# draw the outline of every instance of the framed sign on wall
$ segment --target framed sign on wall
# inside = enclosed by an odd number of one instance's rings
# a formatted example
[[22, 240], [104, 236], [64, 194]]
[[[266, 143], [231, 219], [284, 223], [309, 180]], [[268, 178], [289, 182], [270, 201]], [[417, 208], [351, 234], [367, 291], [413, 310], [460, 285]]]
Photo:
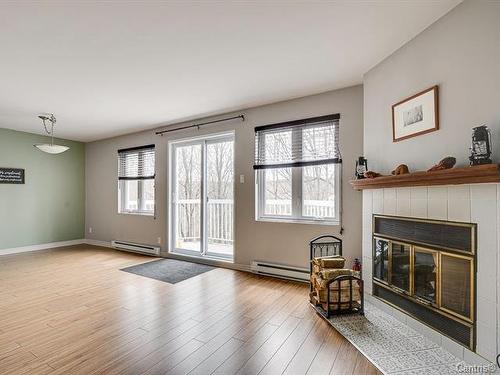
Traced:
[[408, 98], [392, 106], [393, 134], [393, 142], [399, 141], [438, 130], [439, 126], [438, 105], [438, 86], [434, 86]]
[[24, 169], [14, 168], [6, 168], [0, 167], [0, 184], [24, 184], [25, 182], [25, 171]]

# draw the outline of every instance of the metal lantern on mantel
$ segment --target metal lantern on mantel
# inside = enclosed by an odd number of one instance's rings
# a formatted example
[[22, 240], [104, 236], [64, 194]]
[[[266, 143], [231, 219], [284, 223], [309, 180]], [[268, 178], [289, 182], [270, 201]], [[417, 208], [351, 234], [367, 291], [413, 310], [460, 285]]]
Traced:
[[360, 156], [356, 162], [355, 178], [357, 179], [361, 179], [365, 178], [364, 174], [367, 170], [368, 171], [367, 163], [367, 159], [362, 156]]
[[472, 129], [472, 141], [470, 149], [471, 150], [471, 154], [469, 158], [471, 166], [475, 165], [488, 164], [492, 164], [491, 155], [491, 135], [490, 131], [487, 126], [483, 125], [482, 126], [476, 127]]

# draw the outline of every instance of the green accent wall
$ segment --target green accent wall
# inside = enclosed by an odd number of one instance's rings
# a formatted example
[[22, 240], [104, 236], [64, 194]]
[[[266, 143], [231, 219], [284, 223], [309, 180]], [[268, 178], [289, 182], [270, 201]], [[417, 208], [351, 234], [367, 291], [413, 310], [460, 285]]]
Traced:
[[0, 184], [0, 255], [3, 249], [85, 238], [85, 147], [83, 143], [58, 139], [56, 143], [71, 147], [68, 151], [58, 155], [52, 155], [44, 153], [32, 146], [36, 143], [50, 143], [50, 138], [33, 134], [0, 128], [0, 167], [20, 168], [25, 169], [25, 184]]

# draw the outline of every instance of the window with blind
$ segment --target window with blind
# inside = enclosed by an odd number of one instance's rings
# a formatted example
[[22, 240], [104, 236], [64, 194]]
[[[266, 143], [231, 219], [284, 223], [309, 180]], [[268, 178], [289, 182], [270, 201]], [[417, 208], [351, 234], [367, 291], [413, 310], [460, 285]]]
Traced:
[[257, 127], [255, 129], [255, 159], [254, 168], [256, 172], [257, 193], [256, 215], [258, 220], [266, 220], [290, 222], [303, 222], [329, 224], [338, 224], [340, 220], [340, 170], [341, 156], [339, 148], [339, 114], [324, 116]]
[[119, 213], [154, 215], [155, 211], [155, 145], [148, 145], [144, 146], [118, 150], [118, 201]]

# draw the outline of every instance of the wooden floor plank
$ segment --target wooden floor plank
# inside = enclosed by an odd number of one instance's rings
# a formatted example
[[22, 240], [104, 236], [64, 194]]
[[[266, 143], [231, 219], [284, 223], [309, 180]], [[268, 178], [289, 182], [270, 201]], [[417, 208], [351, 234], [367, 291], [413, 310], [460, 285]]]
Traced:
[[356, 365], [356, 358], [358, 351], [350, 344], [346, 341], [344, 341], [337, 355], [336, 359], [330, 372], [331, 375], [354, 374], [354, 370]]
[[244, 342], [237, 339], [232, 338], [219, 348], [208, 358], [203, 361], [195, 368], [188, 373], [191, 375], [204, 375], [213, 373], [222, 363], [236, 351], [244, 345]]
[[240, 375], [247, 374], [258, 374], [269, 360], [297, 327], [301, 320], [290, 315], [287, 319], [271, 336], [246, 362], [239, 370], [237, 373]]
[[318, 375], [329, 374], [331, 369], [337, 358], [339, 350], [345, 339], [332, 330], [326, 333], [326, 338], [317, 353], [306, 373], [308, 375]]
[[288, 375], [296, 375], [305, 374], [310, 366], [321, 346], [326, 338], [325, 332], [329, 329], [328, 324], [323, 319], [318, 319], [313, 329], [304, 341], [301, 347], [287, 366], [283, 374]]
[[281, 347], [277, 350], [259, 373], [262, 375], [282, 374], [305, 340], [313, 328], [316, 319], [303, 319], [292, 333], [286, 340]]
[[52, 250], [0, 256], [0, 372], [4, 374], [67, 375], [168, 374], [172, 375], [241, 374], [379, 374], [375, 367], [338, 333], [320, 318], [307, 303], [307, 285], [219, 268], [175, 284], [171, 284], [121, 271], [125, 267], [155, 260], [150, 257], [86, 245], [79, 245]]
[[257, 331], [255, 335], [246, 342], [240, 349], [235, 352], [214, 371], [213, 374], [221, 375], [226, 374], [235, 374], [263, 344], [269, 337], [275, 333], [278, 328], [277, 326], [266, 323]]

